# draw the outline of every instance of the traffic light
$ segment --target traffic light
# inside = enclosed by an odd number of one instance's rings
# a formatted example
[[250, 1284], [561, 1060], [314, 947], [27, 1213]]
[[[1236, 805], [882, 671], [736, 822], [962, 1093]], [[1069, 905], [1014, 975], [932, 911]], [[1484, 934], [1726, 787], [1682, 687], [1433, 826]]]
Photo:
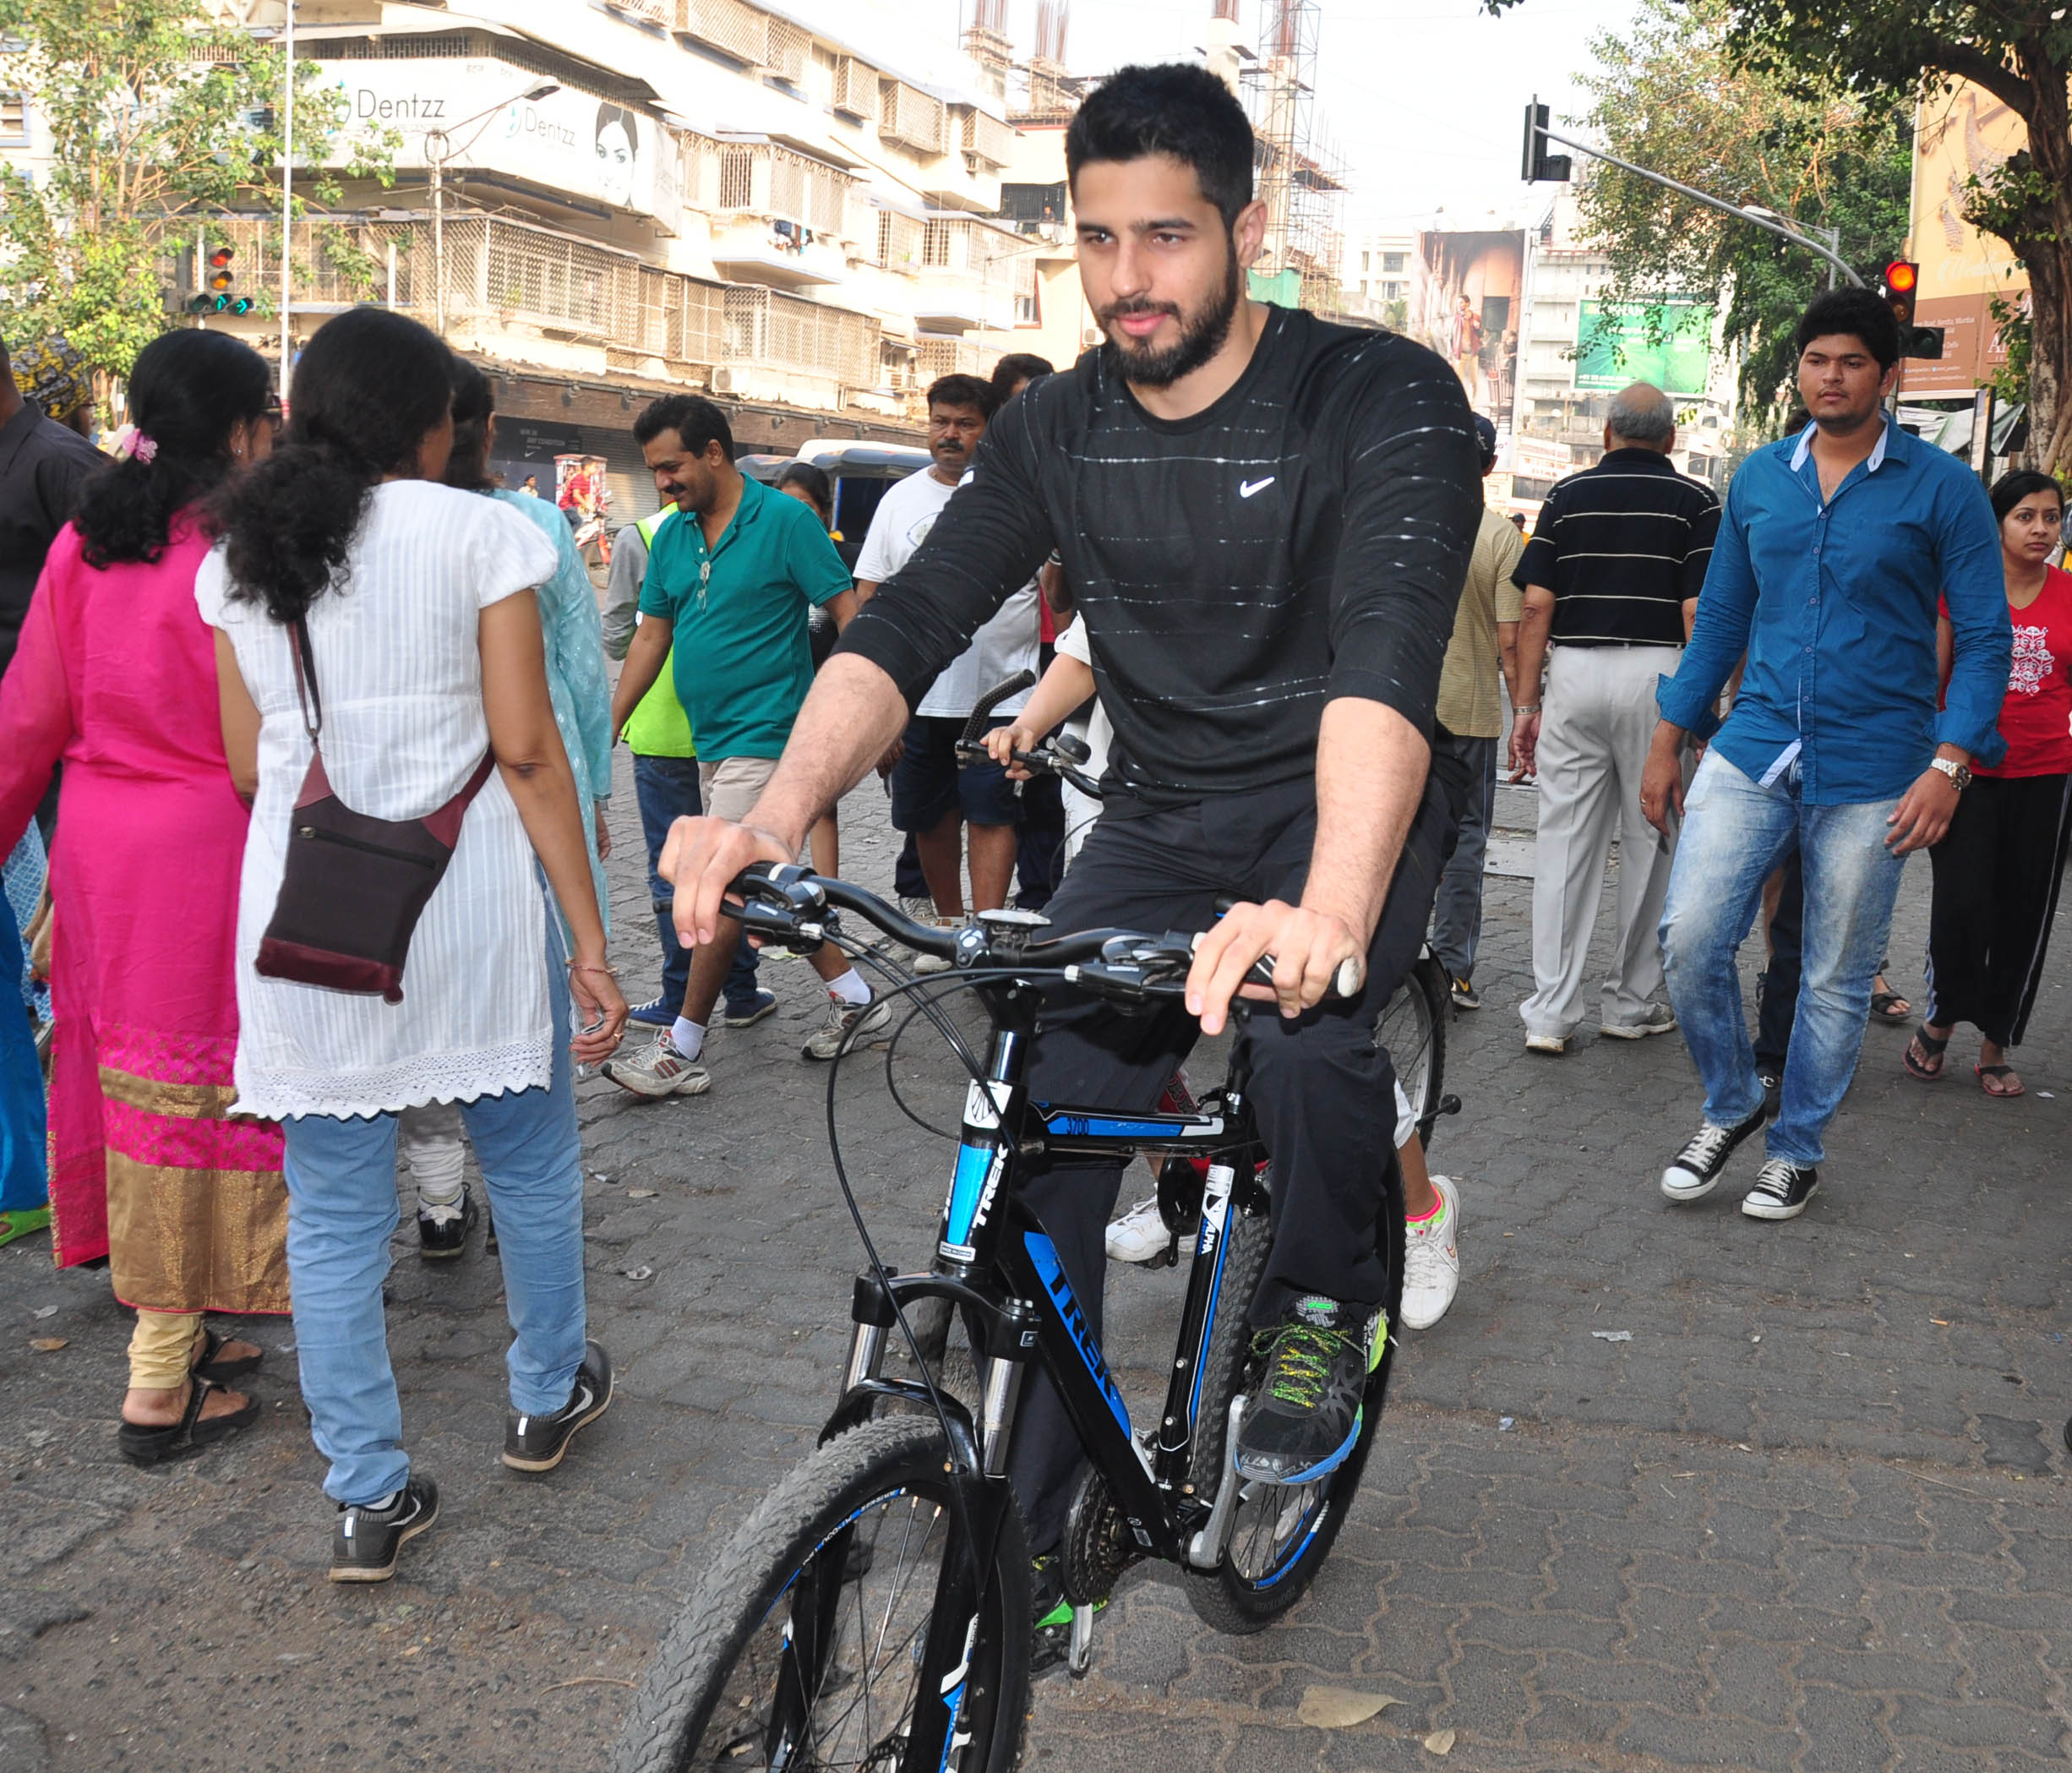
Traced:
[[251, 297], [234, 293], [235, 272], [233, 267], [235, 248], [228, 244], [218, 244], [209, 255], [204, 291], [190, 298], [187, 305], [191, 314], [226, 313], [239, 315], [251, 313], [254, 304]]
[[1917, 326], [1914, 320], [1918, 279], [1918, 265], [1911, 261], [1896, 259], [1887, 263], [1881, 281], [1880, 293], [1889, 306], [1899, 329], [1902, 357], [1938, 360], [1943, 355], [1944, 328]]
[[1550, 123], [1550, 108], [1535, 99], [1525, 109], [1521, 177], [1525, 182], [1567, 182], [1571, 177], [1571, 157], [1549, 154], [1546, 132]]

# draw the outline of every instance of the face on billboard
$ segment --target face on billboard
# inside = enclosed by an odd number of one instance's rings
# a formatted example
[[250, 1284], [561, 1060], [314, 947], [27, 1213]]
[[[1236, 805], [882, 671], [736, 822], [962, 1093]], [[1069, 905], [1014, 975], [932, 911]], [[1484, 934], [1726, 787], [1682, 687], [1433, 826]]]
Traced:
[[615, 207], [632, 207], [638, 170], [640, 125], [633, 114], [622, 107], [607, 103], [598, 106], [594, 138], [596, 182], [599, 195]]

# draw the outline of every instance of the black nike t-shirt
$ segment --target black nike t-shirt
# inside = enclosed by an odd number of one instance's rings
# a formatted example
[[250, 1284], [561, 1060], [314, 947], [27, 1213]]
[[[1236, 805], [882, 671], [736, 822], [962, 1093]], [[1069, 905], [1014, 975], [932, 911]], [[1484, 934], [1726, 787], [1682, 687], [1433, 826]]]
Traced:
[[1102, 350], [1023, 391], [993, 419], [967, 476], [918, 552], [850, 624], [837, 649], [877, 663], [912, 701], [1055, 547], [1087, 627], [1099, 692], [1116, 733], [1105, 785], [1110, 811], [1180, 805], [1310, 777], [1324, 703], [1344, 696], [1383, 702], [1430, 736], [1438, 679], [1481, 509], [1480, 451], [1459, 379], [1436, 354], [1399, 336], [1323, 324], [1305, 312], [1273, 308], [1246, 373], [1215, 404], [1185, 421], [1159, 420], [1141, 407]]

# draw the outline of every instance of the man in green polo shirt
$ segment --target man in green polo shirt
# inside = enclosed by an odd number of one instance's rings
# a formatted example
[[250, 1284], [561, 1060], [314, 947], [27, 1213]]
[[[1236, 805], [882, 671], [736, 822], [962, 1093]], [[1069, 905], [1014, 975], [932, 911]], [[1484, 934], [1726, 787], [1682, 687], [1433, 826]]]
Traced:
[[[663, 1029], [672, 1027], [683, 1005], [690, 968], [690, 952], [681, 946], [674, 932], [673, 890], [659, 874], [658, 861], [670, 827], [679, 817], [697, 816], [702, 810], [694, 737], [676, 691], [673, 671], [666, 668], [624, 724], [622, 734], [633, 756], [635, 795], [647, 851], [650, 886], [663, 963], [659, 992], [630, 1012], [630, 1020]], [[638, 605], [654, 534], [678, 513], [673, 503], [619, 530], [614, 537], [602, 625], [606, 657], [623, 661], [635, 630]], [[726, 1027], [747, 1028], [775, 1012], [775, 995], [758, 988], [755, 952], [744, 938], [738, 945], [724, 988]]]
[[[622, 730], [668, 663], [697, 740], [701, 798], [707, 815], [739, 820], [751, 809], [776, 766], [812, 680], [809, 612], [825, 606], [842, 627], [856, 608], [851, 576], [812, 510], [739, 473], [726, 416], [708, 400], [679, 394], [652, 401], [633, 427], [661, 496], [681, 515], [654, 531], [640, 605], [641, 617], [613, 699], [614, 731]], [[633, 1093], [647, 1096], [703, 1094], [712, 1082], [699, 1056], [734, 946], [723, 940], [695, 950], [681, 1015], [642, 1052], [604, 1064], [603, 1074]], [[844, 957], [826, 947], [810, 957], [830, 991], [829, 1018], [803, 1048], [808, 1059], [832, 1060], [845, 1039], [886, 1026], [891, 1014]]]

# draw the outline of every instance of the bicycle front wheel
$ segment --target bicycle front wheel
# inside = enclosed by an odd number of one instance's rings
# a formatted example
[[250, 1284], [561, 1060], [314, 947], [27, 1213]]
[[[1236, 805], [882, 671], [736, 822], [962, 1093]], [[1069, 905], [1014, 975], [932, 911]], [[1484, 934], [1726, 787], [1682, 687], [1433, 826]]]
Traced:
[[1428, 1148], [1433, 1138], [1443, 1088], [1447, 1026], [1450, 1004], [1450, 987], [1442, 967], [1434, 956], [1423, 955], [1384, 1007], [1376, 1024], [1375, 1041], [1388, 1053], [1399, 1083], [1410, 1104], [1422, 1141]]
[[[763, 1773], [767, 1770], [812, 1768], [815, 1773], [889, 1773], [903, 1764], [944, 1557], [962, 1554], [949, 1492], [941, 1431], [933, 1421], [897, 1416], [871, 1421], [841, 1435], [788, 1474], [765, 1499], [714, 1563], [664, 1641], [636, 1696], [612, 1763], [615, 1773]], [[963, 1773], [1009, 1773], [1019, 1752], [1028, 1694], [1029, 1560], [1018, 1511], [1011, 1505], [999, 1536], [979, 1631], [972, 1644], [957, 1741], [944, 1765]]]

